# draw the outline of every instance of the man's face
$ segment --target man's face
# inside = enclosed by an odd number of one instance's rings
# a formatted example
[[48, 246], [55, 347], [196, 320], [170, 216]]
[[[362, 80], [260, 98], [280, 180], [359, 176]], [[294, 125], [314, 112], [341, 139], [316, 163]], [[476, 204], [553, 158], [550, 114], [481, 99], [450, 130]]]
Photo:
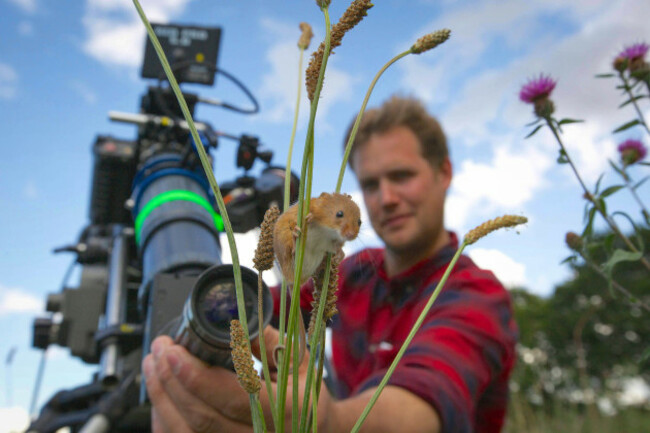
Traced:
[[406, 127], [396, 127], [384, 133], [372, 135], [369, 141], [355, 150], [353, 163], [353, 167], [358, 179], [373, 228], [386, 245], [388, 250], [398, 254], [417, 255], [430, 252], [439, 242], [443, 233], [443, 209], [446, 192], [451, 180], [451, 165], [447, 159], [440, 169], [434, 169], [422, 155], [420, 144], [414, 133]]

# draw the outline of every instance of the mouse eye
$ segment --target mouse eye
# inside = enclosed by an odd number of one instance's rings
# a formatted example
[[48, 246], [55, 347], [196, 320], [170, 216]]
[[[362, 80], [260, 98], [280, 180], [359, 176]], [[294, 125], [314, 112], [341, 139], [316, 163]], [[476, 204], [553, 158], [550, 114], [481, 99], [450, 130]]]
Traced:
[[344, 216], [344, 212], [341, 210], [337, 212], [336, 215], [337, 218], [342, 218]]
[[360, 227], [362, 222], [360, 218], [358, 221], [358, 224]]

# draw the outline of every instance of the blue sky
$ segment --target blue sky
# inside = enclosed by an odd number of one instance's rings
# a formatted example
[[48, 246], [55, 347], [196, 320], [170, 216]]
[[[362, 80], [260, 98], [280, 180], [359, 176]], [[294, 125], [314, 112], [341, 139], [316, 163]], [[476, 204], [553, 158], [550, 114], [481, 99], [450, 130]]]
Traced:
[[[526, 214], [531, 223], [517, 232], [498, 233], [482, 241], [469, 251], [478, 263], [490, 268], [508, 285], [522, 285], [536, 294], [547, 295], [571, 273], [559, 263], [568, 253], [563, 242], [565, 231], [582, 229], [582, 192], [566, 166], [556, 166], [557, 146], [546, 130], [525, 141], [533, 110], [518, 100], [518, 90], [527, 79], [545, 71], [559, 81], [553, 96], [559, 117], [583, 118], [586, 123], [568, 127], [564, 137], [569, 151], [591, 186], [615, 154], [615, 145], [627, 137], [647, 139], [639, 129], [614, 137], [610, 131], [633, 116], [633, 112], [615, 109], [622, 100], [614, 88], [614, 82], [594, 79], [594, 74], [609, 71], [612, 59], [625, 45], [650, 39], [648, 2], [628, 0], [464, 1], [415, 1], [379, 0], [368, 16], [344, 41], [330, 60], [317, 123], [315, 193], [332, 190], [339, 167], [344, 130], [358, 110], [370, 80], [387, 59], [404, 50], [423, 34], [445, 27], [452, 29], [450, 41], [431, 52], [405, 58], [388, 70], [377, 86], [369, 104], [378, 104], [394, 92], [419, 96], [441, 121], [448, 136], [455, 173], [446, 211], [446, 226], [462, 234], [483, 221], [505, 213]], [[84, 0], [51, 3], [41, 0], [0, 0], [0, 115], [3, 137], [0, 171], [0, 358], [18, 347], [11, 369], [15, 379], [8, 390], [5, 365], [0, 380], [0, 406], [28, 407], [40, 354], [31, 348], [31, 322], [42, 310], [46, 294], [58, 291], [71, 256], [51, 254], [52, 248], [73, 242], [87, 221], [91, 166], [91, 144], [98, 133], [133, 139], [135, 128], [109, 122], [108, 110], [135, 112], [147, 83], [139, 77], [145, 33], [130, 1]], [[199, 107], [195, 118], [211, 122], [215, 128], [234, 134], [254, 134], [275, 153], [274, 164], [285, 164], [297, 84], [299, 22], [306, 21], [314, 27], [313, 50], [324, 36], [323, 17], [313, 1], [256, 1], [169, 0], [141, 2], [152, 21], [223, 27], [219, 66], [243, 81], [261, 102], [261, 113], [248, 117], [213, 107]], [[71, 387], [87, 381], [93, 369], [69, 358], [65, 349], [51, 351], [40, 401], [62, 387]], [[240, 91], [220, 75], [215, 87], [187, 87], [192, 91], [239, 105], [248, 103]], [[217, 181], [234, 179], [234, 145], [223, 139], [215, 156]], [[367, 223], [360, 239], [349, 245], [350, 251], [378, 243]], [[297, 143], [302, 146], [306, 127], [307, 102], [303, 97]], [[332, 0], [331, 17], [336, 21], [349, 3]], [[633, 203], [622, 195], [609, 205], [634, 212]], [[358, 187], [349, 174], [342, 188], [358, 197]], [[609, 185], [617, 181], [610, 173], [603, 181]], [[243, 246], [252, 240], [250, 235], [241, 239]], [[648, 185], [639, 194], [648, 198]], [[299, 164], [300, 150], [293, 161]]]

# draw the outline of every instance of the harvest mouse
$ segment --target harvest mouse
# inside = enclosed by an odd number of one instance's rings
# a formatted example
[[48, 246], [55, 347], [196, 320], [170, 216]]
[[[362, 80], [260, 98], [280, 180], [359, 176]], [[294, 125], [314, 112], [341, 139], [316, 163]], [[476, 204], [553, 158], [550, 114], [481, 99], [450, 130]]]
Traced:
[[[309, 212], [305, 219], [307, 236], [300, 281], [300, 286], [313, 276], [323, 261], [327, 252], [342, 254], [342, 246], [346, 241], [355, 239], [358, 235], [361, 223], [359, 206], [347, 194], [333, 193], [323, 193], [318, 197], [310, 200]], [[301, 231], [297, 224], [298, 208], [297, 204], [286, 210], [278, 219], [274, 228], [274, 251], [285, 280], [288, 284], [293, 285], [294, 281], [294, 262], [296, 247], [296, 241]], [[300, 360], [302, 360], [305, 352], [305, 332], [303, 320], [299, 320], [300, 338]], [[276, 346], [273, 354], [278, 349], [285, 346]]]
[[[344, 242], [355, 239], [358, 235], [361, 223], [359, 206], [347, 194], [333, 193], [322, 193], [319, 197], [311, 199], [309, 211], [305, 221], [307, 226], [307, 237], [300, 282], [302, 286], [315, 272], [322, 262], [327, 252], [336, 253], [342, 248]], [[297, 223], [298, 210], [296, 204], [281, 215], [275, 224], [274, 233], [274, 251], [285, 280], [291, 285], [294, 281], [294, 259], [296, 247], [296, 240], [300, 233]]]

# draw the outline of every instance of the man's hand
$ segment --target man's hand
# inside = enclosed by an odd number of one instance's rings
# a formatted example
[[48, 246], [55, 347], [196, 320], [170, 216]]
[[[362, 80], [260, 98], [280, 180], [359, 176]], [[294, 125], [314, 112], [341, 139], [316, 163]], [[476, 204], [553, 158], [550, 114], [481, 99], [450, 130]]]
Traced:
[[[155, 433], [164, 432], [252, 432], [252, 424], [249, 397], [239, 384], [235, 373], [220, 367], [210, 367], [190, 354], [181, 346], [177, 345], [167, 336], [162, 336], [155, 339], [152, 345], [152, 352], [143, 360], [143, 371], [145, 375], [147, 388], [152, 404], [152, 428]], [[328, 409], [331, 405], [331, 398], [326, 388], [322, 386], [319, 401], [318, 415], [319, 421], [319, 431], [326, 431]], [[278, 331], [268, 326], [264, 334], [267, 351], [267, 357], [272, 371], [276, 369], [270, 351], [278, 344]], [[285, 431], [291, 431], [292, 375], [289, 375], [285, 415]], [[263, 383], [260, 398], [264, 410], [267, 428], [273, 431], [273, 423], [266, 388]], [[304, 386], [309, 356], [305, 356], [299, 367], [299, 400], [302, 404]], [[256, 340], [252, 347], [254, 353], [259, 357], [259, 346]], [[276, 383], [273, 381], [273, 394], [276, 395]]]

